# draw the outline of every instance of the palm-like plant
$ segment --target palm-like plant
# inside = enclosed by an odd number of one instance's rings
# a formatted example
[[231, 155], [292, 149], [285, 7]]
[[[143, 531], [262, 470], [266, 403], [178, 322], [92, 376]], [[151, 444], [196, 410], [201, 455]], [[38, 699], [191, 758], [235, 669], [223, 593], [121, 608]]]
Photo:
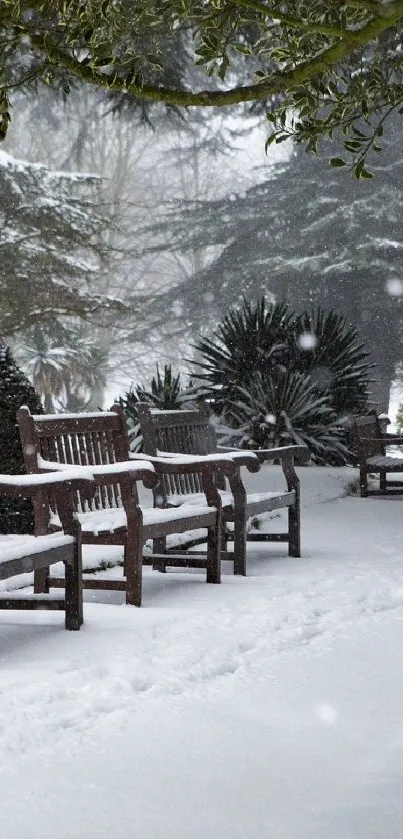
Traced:
[[305, 312], [297, 318], [295, 325], [295, 340], [293, 344], [290, 361], [293, 367], [302, 372], [309, 373], [318, 393], [330, 394], [334, 409], [338, 415], [353, 413], [362, 414], [368, 409], [370, 376], [373, 366], [368, 361], [368, 351], [360, 340], [356, 329], [348, 324], [343, 316], [333, 311], [327, 313], [320, 309], [310, 312]]
[[50, 413], [55, 412], [55, 401], [64, 391], [66, 375], [72, 364], [77, 363], [77, 349], [72, 347], [53, 346], [39, 327], [35, 327], [28, 338], [28, 342], [24, 345], [20, 354], [24, 362], [25, 367], [32, 381], [37, 392], [43, 401], [45, 412]]
[[201, 338], [194, 348], [202, 360], [197, 362], [197, 378], [203, 382], [206, 394], [214, 399], [218, 411], [225, 410], [227, 414], [231, 412], [231, 405], [239, 386], [246, 386], [251, 377], [257, 373], [265, 375], [285, 358], [295, 322], [295, 317], [284, 303], [269, 304], [263, 296], [256, 305], [244, 300], [240, 309], [232, 309], [223, 319], [210, 338]]
[[66, 328], [57, 322], [53, 337], [48, 335], [37, 326], [27, 336], [27, 341], [16, 350], [43, 402], [46, 413], [52, 413], [56, 411], [83, 411], [89, 406], [93, 389], [104, 385], [104, 373], [106, 362], [106, 353], [96, 346], [91, 338], [83, 335], [79, 327]]
[[78, 335], [76, 343], [77, 352], [65, 372], [64, 395], [59, 401], [64, 411], [78, 412], [92, 409], [99, 409], [100, 405], [97, 403], [95, 393], [99, 396], [106, 384], [105, 372], [108, 360], [108, 352], [95, 344], [91, 338]]
[[312, 458], [316, 463], [338, 464], [348, 462], [349, 452], [345, 442], [345, 428], [338, 418], [332, 406], [329, 395], [318, 395], [315, 383], [310, 376], [296, 371], [278, 369], [274, 375], [268, 378], [264, 377], [259, 373], [252, 379], [248, 388], [238, 387], [238, 397], [233, 409], [233, 414], [237, 420], [237, 428], [235, 434], [242, 446], [259, 449], [294, 444], [304, 444], [308, 446]]
[[201, 359], [196, 364], [198, 368], [197, 377], [203, 381], [206, 393], [215, 399], [218, 411], [223, 409], [228, 419], [232, 414], [232, 404], [239, 386], [247, 388], [250, 380], [258, 374], [266, 378], [280, 368], [309, 373], [318, 393], [331, 395], [333, 406], [337, 413], [360, 412], [365, 411], [368, 405], [369, 376], [373, 366], [368, 361], [368, 352], [360, 341], [356, 330], [348, 324], [343, 316], [332, 311], [327, 314], [321, 309], [296, 315], [290, 312], [285, 303], [267, 304], [264, 297], [255, 305], [244, 301], [240, 309], [231, 310], [214, 332], [211, 338], [201, 338], [195, 347]]
[[126, 415], [131, 451], [142, 451], [142, 439], [137, 408], [138, 402], [147, 402], [157, 408], [168, 410], [180, 409], [189, 404], [196, 398], [196, 389], [191, 383], [186, 387], [182, 386], [180, 373], [173, 375], [171, 365], [165, 365], [162, 377], [157, 363], [157, 370], [151, 381], [149, 389], [143, 385], [135, 385], [118, 400]]
[[[319, 462], [325, 462], [325, 447], [328, 451], [327, 462], [344, 462], [347, 455], [346, 434], [342, 421], [348, 413], [364, 413], [368, 410], [369, 378], [372, 367], [368, 362], [368, 353], [360, 341], [356, 330], [340, 315], [334, 312], [326, 313], [321, 309], [296, 315], [291, 312], [285, 303], [268, 304], [263, 297], [255, 306], [244, 300], [240, 309], [230, 311], [210, 338], [202, 338], [195, 347], [199, 355], [197, 378], [203, 381], [205, 393], [212, 399], [215, 411], [224, 425], [254, 439], [259, 447], [283, 439], [296, 439], [300, 432]], [[264, 420], [252, 418], [272, 416], [276, 418], [274, 426]]]

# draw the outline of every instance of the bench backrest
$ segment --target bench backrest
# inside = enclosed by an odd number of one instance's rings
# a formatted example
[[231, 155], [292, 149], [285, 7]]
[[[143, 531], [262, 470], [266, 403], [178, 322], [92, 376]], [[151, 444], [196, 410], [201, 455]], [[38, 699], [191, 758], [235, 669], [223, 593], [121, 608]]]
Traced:
[[[80, 414], [32, 415], [25, 405], [17, 413], [17, 417], [26, 469], [29, 474], [40, 471], [40, 459], [66, 464], [89, 466], [109, 464], [129, 459], [129, 446], [123, 410], [118, 406], [109, 412]], [[75, 493], [74, 504], [76, 512], [122, 507], [120, 483], [116, 482], [112, 485], [97, 487], [95, 494], [89, 503], [86, 495], [79, 492]], [[41, 512], [39, 503], [35, 504], [35, 519], [38, 526], [38, 518], [45, 531], [50, 510]], [[52, 510], [56, 509], [51, 498], [49, 503]]]
[[[205, 455], [214, 453], [218, 450], [215, 431], [210, 421], [210, 415], [207, 406], [202, 405], [199, 410], [162, 410], [154, 408], [146, 403], [138, 403], [137, 407], [143, 442], [143, 449], [144, 453], [155, 456], [160, 452], [167, 453], [178, 453], [192, 455]], [[185, 495], [203, 492], [199, 473], [192, 473], [186, 476], [170, 475], [164, 476], [160, 487], [155, 490], [154, 494], [162, 493], [164, 501], [175, 495]]]
[[351, 431], [353, 446], [359, 461], [364, 463], [367, 458], [385, 455], [385, 446], [383, 440], [384, 436], [378, 418], [375, 414], [365, 416], [357, 416], [351, 418]]

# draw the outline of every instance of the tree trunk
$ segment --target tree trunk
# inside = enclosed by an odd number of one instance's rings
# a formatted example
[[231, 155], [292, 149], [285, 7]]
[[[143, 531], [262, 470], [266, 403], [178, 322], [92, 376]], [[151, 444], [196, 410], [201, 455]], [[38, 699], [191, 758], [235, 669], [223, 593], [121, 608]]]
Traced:
[[370, 399], [377, 413], [388, 413], [389, 410], [390, 394], [395, 372], [394, 365], [388, 365], [388, 369], [383, 365], [379, 366], [375, 374], [377, 380], [372, 382], [370, 388]]

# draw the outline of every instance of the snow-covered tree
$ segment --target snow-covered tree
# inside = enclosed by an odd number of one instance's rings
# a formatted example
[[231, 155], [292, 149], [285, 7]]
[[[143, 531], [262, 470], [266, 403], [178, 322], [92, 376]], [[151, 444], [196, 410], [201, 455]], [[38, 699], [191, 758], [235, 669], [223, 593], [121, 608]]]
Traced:
[[28, 374], [38, 394], [41, 398], [46, 413], [65, 411], [77, 412], [102, 407], [102, 395], [105, 382], [105, 371], [107, 363], [103, 350], [88, 334], [86, 327], [77, 322], [69, 323], [65, 320], [64, 324], [58, 322], [52, 337], [38, 326], [31, 329], [24, 335], [24, 339], [15, 348], [16, 356]]
[[8, 337], [37, 324], [51, 325], [58, 316], [88, 316], [111, 306], [112, 302], [90, 291], [95, 284], [101, 256], [95, 241], [103, 221], [97, 212], [94, 188], [98, 180], [94, 176], [51, 171], [45, 166], [17, 160], [2, 151], [0, 155], [0, 291], [2, 302], [0, 317], [0, 335]]

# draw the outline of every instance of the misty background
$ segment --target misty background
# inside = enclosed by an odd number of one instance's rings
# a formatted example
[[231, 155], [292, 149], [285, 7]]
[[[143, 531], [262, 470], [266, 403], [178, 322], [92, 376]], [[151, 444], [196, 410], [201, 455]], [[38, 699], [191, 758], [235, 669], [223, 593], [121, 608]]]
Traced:
[[398, 122], [389, 121], [372, 181], [356, 181], [350, 172], [328, 167], [334, 148], [324, 143], [317, 158], [287, 141], [264, 152], [268, 124], [262, 116], [240, 110], [178, 112], [160, 107], [146, 110], [124, 103], [81, 85], [62, 100], [48, 89], [40, 97], [20, 95], [9, 133], [0, 153], [3, 337], [10, 344], [17, 359], [33, 381], [48, 410], [107, 407], [132, 385], [151, 379], [157, 361], [161, 368], [167, 363], [185, 374], [190, 371], [194, 343], [200, 335], [209, 335], [230, 306], [262, 296], [287, 302], [297, 311], [316, 305], [341, 312], [358, 331], [375, 364], [372, 396], [380, 410], [395, 412], [401, 389], [403, 350], [402, 336], [403, 242], [401, 219], [403, 157]]

